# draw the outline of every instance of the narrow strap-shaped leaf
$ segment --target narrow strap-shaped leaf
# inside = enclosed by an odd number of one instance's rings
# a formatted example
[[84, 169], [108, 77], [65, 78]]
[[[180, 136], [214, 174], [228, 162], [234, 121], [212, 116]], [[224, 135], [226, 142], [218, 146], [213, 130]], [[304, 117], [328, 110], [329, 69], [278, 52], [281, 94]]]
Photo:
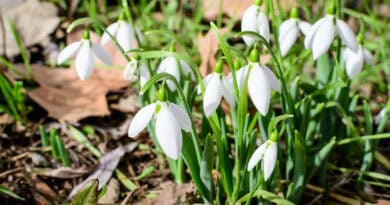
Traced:
[[77, 193], [74, 197], [71, 203], [71, 205], [93, 205], [97, 204], [98, 196], [98, 187], [99, 183], [97, 179], [93, 179], [85, 188]]

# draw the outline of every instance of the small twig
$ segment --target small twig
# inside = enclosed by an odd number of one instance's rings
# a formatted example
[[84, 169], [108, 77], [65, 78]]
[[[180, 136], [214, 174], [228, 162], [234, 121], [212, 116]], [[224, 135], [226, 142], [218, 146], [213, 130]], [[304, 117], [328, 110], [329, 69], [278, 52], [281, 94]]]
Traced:
[[22, 167], [18, 167], [20, 168], [16, 168], [3, 172], [4, 173], [0, 173], [0, 178], [4, 177], [15, 172], [18, 172], [24, 170], [24, 168]]
[[[329, 196], [339, 201], [349, 205], [360, 205], [360, 200], [358, 200], [351, 198], [343, 196], [342, 195], [331, 192], [330, 194], [329, 192]], [[306, 187], [308, 189], [317, 192], [321, 193], [325, 192], [325, 189], [315, 186], [316, 185], [307, 184]]]

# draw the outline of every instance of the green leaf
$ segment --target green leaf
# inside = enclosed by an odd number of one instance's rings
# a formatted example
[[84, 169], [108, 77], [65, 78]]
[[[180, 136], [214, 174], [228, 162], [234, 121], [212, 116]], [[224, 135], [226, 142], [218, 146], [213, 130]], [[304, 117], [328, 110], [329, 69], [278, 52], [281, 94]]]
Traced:
[[141, 96], [142, 95], [153, 85], [157, 82], [161, 81], [165, 79], [166, 80], [172, 80], [173, 83], [177, 86], [178, 86], [178, 83], [176, 79], [173, 75], [163, 72], [164, 73], [159, 73], [155, 75], [147, 81], [143, 87], [142, 88], [140, 92]]
[[149, 166], [145, 168], [139, 176], [138, 175], [136, 179], [139, 180], [140, 180], [148, 176], [154, 171], [154, 167], [153, 166]]
[[59, 156], [59, 152], [58, 145], [56, 141], [56, 137], [58, 134], [56, 129], [55, 128], [51, 128], [50, 133], [50, 141], [52, 154], [53, 158], [57, 159]]
[[55, 137], [58, 150], [59, 156], [62, 162], [65, 167], [69, 167], [70, 165], [70, 160], [68, 154], [64, 145], [61, 139], [60, 138], [60, 137], [57, 133], [56, 137]]
[[317, 171], [320, 166], [321, 166], [323, 162], [327, 157], [330, 153], [335, 145], [336, 145], [336, 141], [335, 137], [333, 137], [330, 142], [323, 146], [310, 162], [310, 164], [308, 168], [308, 172], [306, 180], [306, 182], [309, 182], [311, 178]]
[[316, 66], [317, 68], [316, 76], [318, 80], [321, 85], [327, 85], [331, 79], [332, 73], [332, 68], [333, 70], [328, 54], [324, 54], [318, 58]]
[[322, 88], [310, 94], [312, 97], [316, 97], [320, 95], [325, 95], [327, 91], [336, 89], [337, 88], [342, 88], [346, 86], [346, 84], [342, 81], [338, 81], [330, 83], [327, 84]]
[[257, 190], [253, 193], [248, 193], [238, 200], [236, 204], [241, 204], [251, 199], [251, 197], [260, 197], [266, 200], [274, 203], [280, 205], [293, 205], [295, 204], [290, 201], [281, 197], [280, 196], [273, 193], [265, 190], [260, 189], [258, 190]]
[[208, 196], [207, 198], [209, 202], [213, 202], [213, 188], [214, 190], [213, 183], [212, 173], [214, 158], [214, 147], [213, 140], [210, 134], [206, 138], [204, 145], [204, 149], [203, 156], [201, 161], [200, 170], [200, 176], [203, 183], [208, 191]]
[[74, 139], [79, 142], [84, 146], [94, 155], [99, 158], [100, 158], [102, 154], [101, 153], [98, 149], [94, 147], [94, 146], [82, 132], [75, 128], [71, 126], [69, 126], [70, 136]]
[[19, 200], [24, 201], [26, 200], [22, 197], [18, 195], [4, 187], [0, 185], [0, 193], [2, 193], [13, 198]]
[[116, 169], [115, 172], [118, 179], [122, 184], [124, 186], [129, 190], [132, 191], [136, 190], [139, 187], [135, 184], [127, 177], [118, 169]]
[[71, 203], [71, 205], [95, 205], [97, 204], [98, 196], [98, 187], [99, 183], [97, 179], [93, 179], [85, 188], [77, 193], [74, 197]]
[[306, 162], [307, 162], [305, 145], [303, 139], [298, 131], [295, 131], [294, 138], [294, 174], [292, 182], [289, 187], [288, 190], [287, 198], [292, 201], [296, 203], [298, 203], [303, 190], [304, 190], [304, 186], [306, 170]]
[[49, 140], [47, 136], [47, 134], [44, 127], [41, 124], [39, 127], [39, 130], [41, 138], [41, 143], [43, 147], [49, 146]]

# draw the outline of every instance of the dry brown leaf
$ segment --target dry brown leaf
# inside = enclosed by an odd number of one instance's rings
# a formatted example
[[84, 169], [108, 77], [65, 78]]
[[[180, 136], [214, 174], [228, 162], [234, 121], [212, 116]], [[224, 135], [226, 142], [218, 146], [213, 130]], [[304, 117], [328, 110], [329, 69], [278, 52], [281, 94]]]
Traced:
[[[202, 75], [202, 76], [206, 76], [207, 74], [212, 72], [216, 63], [215, 55], [218, 49], [218, 45], [219, 45], [215, 32], [214, 33], [211, 29], [203, 36], [202, 34], [198, 34], [198, 43], [200, 55], [202, 60], [201, 64], [199, 68]], [[220, 31], [222, 35], [228, 31], [228, 29], [223, 27]]]
[[193, 195], [195, 191], [195, 189], [194, 185], [190, 183], [182, 184], [176, 184], [170, 181], [168, 181], [161, 184], [160, 185], [160, 190], [155, 191], [156, 194], [158, 194], [156, 198], [152, 199], [144, 199], [137, 203], [135, 204], [140, 205], [146, 205], [144, 204], [150, 205], [171, 204], [184, 204], [189, 201], [187, 201], [189, 195]]
[[[235, 19], [241, 19], [245, 10], [250, 6], [253, 4], [254, 0], [225, 0], [221, 1], [215, 0], [204, 0], [202, 4], [202, 5], [204, 12], [204, 18], [208, 20], [215, 20], [218, 15], [219, 9], [219, 2], [222, 2], [222, 8], [221, 8], [223, 13]], [[288, 9], [292, 7], [295, 3], [295, 0], [284, 0], [282, 4], [281, 5], [282, 9]], [[262, 6], [264, 10], [264, 7], [265, 3], [264, 2]], [[276, 0], [274, 0], [274, 5], [276, 5]], [[277, 14], [277, 12], [275, 9], [275, 13]]]
[[[2, 38], [0, 38], [0, 48], [3, 48], [4, 44], [6, 48], [6, 54], [9, 56], [14, 56], [20, 52], [16, 43], [14, 39], [10, 28], [8, 22], [8, 18], [12, 21], [15, 26], [17, 31], [21, 38], [24, 46], [28, 47], [36, 44], [44, 42], [49, 41], [49, 36], [56, 28], [60, 21], [59, 17], [57, 15], [57, 9], [55, 5], [51, 3], [37, 0], [27, 0], [22, 3], [16, 4], [16, 6], [10, 6], [10, 4], [4, 3], [1, 4], [0, 13], [4, 23], [6, 38], [4, 43]], [[5, 51], [2, 49], [0, 49], [0, 55], [4, 55]], [[0, 36], [3, 36], [4, 31], [0, 28]]]
[[374, 205], [390, 205], [390, 201], [388, 200], [378, 200], [378, 202]]
[[84, 81], [79, 80], [73, 68], [69, 69], [48, 69], [37, 66], [33, 66], [33, 70], [34, 78], [40, 87], [28, 92], [28, 95], [48, 112], [50, 116], [57, 119], [71, 122], [75, 122], [86, 117], [93, 116], [102, 116], [110, 114], [107, 104], [106, 95], [110, 90], [117, 90], [126, 86], [130, 83], [127, 80], [123, 79], [122, 72], [118, 70], [108, 69], [103, 69], [95, 68], [90, 78]]
[[104, 156], [100, 159], [100, 163], [96, 170], [86, 179], [82, 182], [73, 188], [68, 197], [68, 199], [70, 199], [81, 189], [88, 183], [93, 179], [98, 179], [99, 183], [99, 185], [98, 189], [100, 189], [108, 182], [111, 177], [113, 172], [116, 168], [122, 156], [127, 152], [131, 152], [136, 148], [138, 144], [137, 145], [136, 141], [125, 146], [121, 146], [103, 155]]
[[11, 124], [15, 121], [14, 120], [10, 115], [6, 114], [1, 114], [0, 117], [0, 125], [3, 124]]
[[111, 104], [111, 108], [112, 108], [121, 112], [126, 113], [134, 113], [139, 110], [140, 106], [137, 95], [133, 94], [131, 94], [125, 98], [121, 98], [117, 104]]
[[98, 200], [98, 204], [114, 204], [118, 201], [120, 192], [120, 185], [118, 181], [114, 178], [111, 178], [107, 186], [107, 189], [104, 195]]
[[52, 177], [54, 178], [69, 179], [83, 176], [89, 173], [93, 170], [93, 167], [70, 168], [68, 168], [70, 167], [60, 167], [55, 169], [43, 168], [32, 168], [32, 173], [42, 176]]

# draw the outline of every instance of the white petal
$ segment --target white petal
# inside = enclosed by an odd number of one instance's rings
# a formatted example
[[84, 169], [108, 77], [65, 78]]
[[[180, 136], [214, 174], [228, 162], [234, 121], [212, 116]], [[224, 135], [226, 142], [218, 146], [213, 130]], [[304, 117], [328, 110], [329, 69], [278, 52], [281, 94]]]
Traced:
[[288, 31], [293, 27], [296, 27], [296, 24], [297, 20], [293, 18], [291, 18], [287, 20], [282, 23], [279, 28], [279, 36], [278, 38], [280, 42], [281, 40], [282, 39], [283, 39], [287, 32]]
[[295, 27], [291, 27], [290, 29], [286, 31], [285, 35], [282, 35], [282, 39], [279, 39], [281, 54], [283, 56], [285, 56], [291, 47], [295, 42], [298, 36], [299, 31], [297, 27], [293, 26]]
[[351, 50], [347, 48], [345, 48], [342, 52], [342, 60], [341, 64], [344, 65], [345, 65], [349, 56], [351, 52]]
[[364, 59], [367, 64], [373, 66], [374, 66], [375, 62], [374, 56], [369, 52], [371, 51], [366, 50], [368, 49], [363, 48]]
[[128, 132], [128, 136], [131, 137], [136, 137], [148, 124], [152, 118], [154, 113], [155, 113], [156, 103], [152, 103], [144, 107], [140, 110], [138, 112], [134, 117], [131, 122]]
[[[177, 61], [174, 57], [167, 57], [161, 62], [157, 71], [159, 73], [165, 72], [170, 74], [174, 76], [176, 78], [179, 83], [180, 81], [180, 73], [178, 68]], [[174, 83], [170, 80], [168, 80], [167, 83], [168, 87], [171, 91], [175, 91], [176, 89], [176, 87]]]
[[183, 74], [186, 76], [188, 76], [189, 73], [191, 73], [191, 78], [194, 79], [195, 79], [195, 76], [192, 72], [191, 68], [185, 61], [181, 60], [179, 60], [182, 70]]
[[92, 49], [95, 55], [106, 64], [109, 65], [113, 64], [112, 63], [111, 58], [107, 51], [100, 45], [98, 44], [92, 43]]
[[[212, 74], [209, 74], [203, 79], [204, 85], [206, 88], [208, 84], [214, 73], [210, 73]], [[200, 83], [197, 87], [197, 94], [200, 95], [201, 93], [201, 87]]]
[[383, 108], [375, 117], [375, 124], [379, 124], [385, 115], [386, 113], [386, 108]]
[[84, 40], [82, 43], [82, 44], [76, 57], [76, 61], [75, 68], [76, 66], [76, 71], [81, 80], [85, 80], [89, 77], [92, 72], [93, 68], [93, 58], [91, 46], [91, 42], [88, 40]]
[[352, 52], [352, 50], [348, 56], [346, 63], [346, 68], [347, 74], [350, 79], [354, 78], [358, 73], [362, 70], [364, 57], [363, 53], [362, 48], [359, 48], [357, 52]]
[[[241, 31], [249, 31], [258, 32], [258, 25], [259, 27], [257, 20], [257, 13], [260, 7], [252, 5], [246, 9], [243, 15], [241, 23]], [[243, 38], [244, 42], [249, 46], [253, 45], [254, 41], [255, 41], [253, 37], [247, 36], [244, 35]]]
[[272, 174], [274, 170], [276, 164], [277, 156], [277, 145], [275, 142], [269, 141], [268, 142], [268, 146], [265, 151], [264, 156], [262, 167], [263, 167], [264, 176], [264, 180], [267, 180]]
[[[107, 28], [108, 34], [109, 32], [112, 36], [116, 37], [116, 36], [118, 29], [119, 23], [117, 22], [115, 23], [114, 23], [108, 26]], [[103, 33], [101, 40], [101, 45], [104, 45], [111, 41], [111, 37], [105, 32], [106, 33]]]
[[180, 126], [178, 122], [176, 121], [175, 117], [166, 106], [168, 106], [162, 103], [161, 111], [157, 113], [156, 120], [156, 125], [155, 130], [157, 139], [162, 149], [167, 156], [171, 158], [177, 160], [180, 155], [182, 144], [182, 136]]
[[308, 33], [309, 33], [311, 28], [311, 24], [309, 24], [309, 23], [305, 21], [299, 20], [298, 23], [299, 28], [305, 37]]
[[230, 82], [228, 78], [224, 78], [221, 85], [222, 87], [222, 95], [223, 95], [225, 99], [228, 103], [230, 107], [235, 107], [235, 101], [233, 91], [233, 87], [232, 82]]
[[203, 102], [203, 108], [206, 115], [208, 117], [213, 113], [215, 112], [219, 105], [221, 100], [222, 94], [222, 87], [220, 78], [218, 74], [214, 73], [213, 73], [206, 87]]
[[248, 70], [249, 65], [247, 65], [243, 67], [236, 71], [236, 78], [239, 89], [240, 91], [244, 85]]
[[258, 25], [259, 23], [258, 30], [259, 34], [264, 37], [267, 41], [268, 43], [270, 39], [270, 31], [268, 19], [264, 13], [260, 11], [259, 10], [258, 17]]
[[136, 73], [137, 67], [137, 61], [135, 60], [131, 60], [126, 66], [124, 72], [124, 79], [134, 81], [137, 79]]
[[181, 128], [187, 132], [190, 132], [191, 130], [191, 121], [189, 117], [182, 107], [179, 106], [173, 103], [168, 103], [168, 106], [171, 111], [175, 117], [177, 121], [180, 125]]
[[344, 21], [337, 19], [336, 22], [336, 30], [342, 40], [346, 45], [349, 48], [354, 51], [357, 51], [358, 47], [358, 45], [355, 34], [353, 32], [350, 28]]
[[326, 17], [319, 19], [310, 29], [305, 36], [304, 44], [306, 49], [308, 49], [312, 47], [313, 40], [316, 33], [318, 29], [323, 23], [326, 19]]
[[248, 88], [252, 102], [260, 113], [264, 116], [267, 114], [269, 108], [270, 100], [270, 96], [271, 92], [270, 88], [270, 84], [268, 80], [264, 70], [260, 68], [260, 66], [256, 63], [254, 63], [251, 72], [249, 76]]
[[312, 49], [313, 55], [314, 60], [318, 59], [320, 56], [327, 52], [333, 40], [334, 36], [334, 29], [333, 21], [331, 16], [327, 16], [325, 21], [320, 26], [315, 34], [313, 41]]
[[61, 51], [59, 55], [57, 60], [57, 64], [61, 64], [68, 60], [69, 59], [79, 50], [81, 42], [79, 41], [70, 44]]
[[252, 155], [249, 161], [247, 170], [249, 171], [253, 169], [263, 157], [265, 151], [266, 145], [266, 143], [263, 144], [256, 149], [255, 151]]
[[149, 81], [150, 77], [150, 73], [148, 68], [145, 62], [142, 61], [139, 68], [140, 76], [140, 82], [141, 88]]
[[281, 86], [279, 81], [271, 69], [270, 70], [267, 66], [263, 65], [262, 68], [263, 68], [268, 79], [270, 83], [270, 87], [276, 91], [279, 92], [281, 91]]
[[121, 21], [118, 28], [117, 37], [118, 42], [122, 48], [126, 51], [132, 49], [132, 42], [134, 41], [133, 32], [133, 31], [130, 24], [123, 21]]

